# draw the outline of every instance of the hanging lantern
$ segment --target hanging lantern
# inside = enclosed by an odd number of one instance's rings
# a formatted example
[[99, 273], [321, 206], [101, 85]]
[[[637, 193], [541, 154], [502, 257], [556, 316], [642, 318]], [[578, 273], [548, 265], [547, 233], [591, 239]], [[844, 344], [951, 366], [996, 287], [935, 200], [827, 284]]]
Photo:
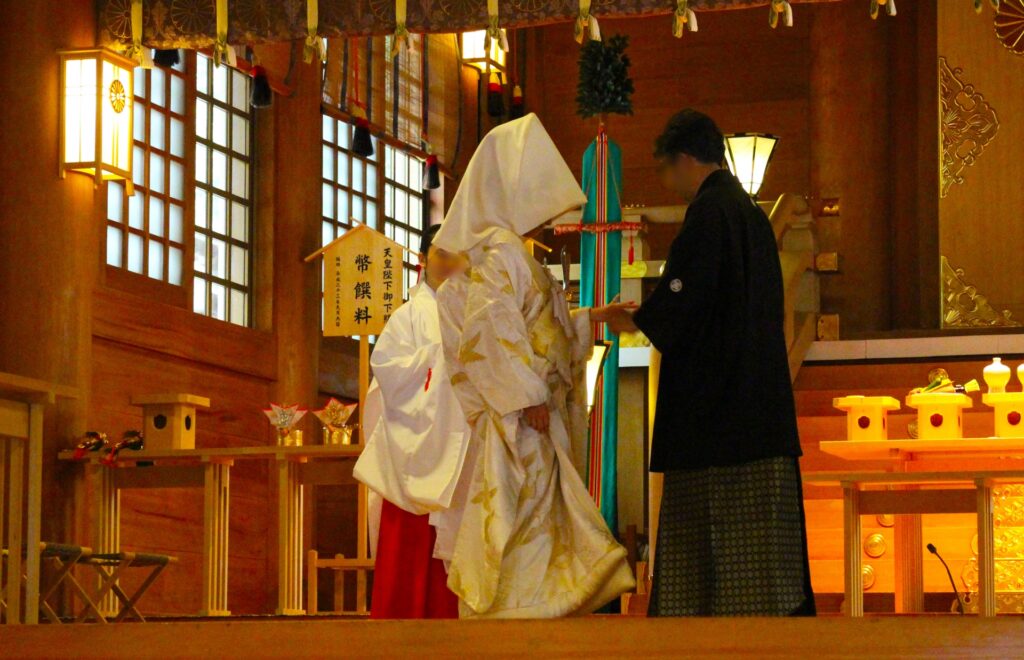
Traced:
[[504, 70], [506, 59], [506, 52], [502, 49], [500, 40], [492, 39], [487, 47], [487, 30], [480, 30], [461, 33], [460, 37], [462, 56], [461, 62], [485, 72], [489, 69]]
[[763, 183], [764, 176], [779, 138], [770, 134], [758, 133], [737, 133], [725, 135], [725, 153], [728, 166], [731, 171], [751, 197], [755, 199]]
[[60, 120], [60, 177], [64, 177], [68, 170], [93, 175], [97, 187], [102, 180], [125, 179], [127, 191], [132, 192], [133, 114], [133, 83], [135, 62], [106, 49], [59, 50], [61, 95]]

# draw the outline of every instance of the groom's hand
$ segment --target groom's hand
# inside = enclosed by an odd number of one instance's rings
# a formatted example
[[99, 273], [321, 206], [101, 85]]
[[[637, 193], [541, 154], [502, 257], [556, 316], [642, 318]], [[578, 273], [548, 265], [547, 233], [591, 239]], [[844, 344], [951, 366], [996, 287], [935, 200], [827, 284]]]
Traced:
[[548, 431], [550, 419], [549, 418], [549, 412], [546, 404], [542, 404], [524, 409], [523, 414], [527, 424], [539, 432], [544, 433]]
[[612, 332], [618, 334], [625, 332], [636, 332], [638, 329], [633, 321], [633, 314], [639, 306], [635, 302], [613, 303], [603, 307], [593, 308], [590, 313], [592, 321], [605, 323]]

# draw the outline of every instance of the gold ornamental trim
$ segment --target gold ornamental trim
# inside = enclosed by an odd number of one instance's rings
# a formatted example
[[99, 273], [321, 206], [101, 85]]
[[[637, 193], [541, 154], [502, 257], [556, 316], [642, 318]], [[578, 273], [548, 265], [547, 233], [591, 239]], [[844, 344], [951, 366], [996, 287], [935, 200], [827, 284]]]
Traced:
[[942, 284], [942, 328], [1020, 327], [1021, 323], [1014, 319], [1008, 310], [996, 311], [974, 285], [966, 281], [963, 269], [953, 267], [945, 256], [941, 256]]
[[939, 63], [942, 156], [940, 196], [945, 198], [954, 184], [963, 184], [965, 170], [973, 165], [1000, 128], [996, 112], [974, 85], [962, 80], [963, 69], [950, 67], [945, 57], [939, 56]]

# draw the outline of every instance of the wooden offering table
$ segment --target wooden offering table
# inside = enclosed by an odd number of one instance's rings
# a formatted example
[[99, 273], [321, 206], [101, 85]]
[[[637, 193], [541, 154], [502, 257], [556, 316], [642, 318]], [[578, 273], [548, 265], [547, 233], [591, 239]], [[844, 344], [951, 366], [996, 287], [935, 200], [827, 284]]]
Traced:
[[[993, 505], [991, 488], [997, 483], [1024, 483], [1024, 470], [1019, 462], [1008, 462], [1005, 469], [992, 469], [993, 459], [1024, 459], [1024, 438], [925, 439], [827, 441], [819, 444], [823, 452], [851, 461], [892, 461], [891, 471], [818, 473], [805, 475], [807, 484], [838, 484], [842, 486], [844, 501], [844, 565], [846, 608], [849, 616], [863, 616], [863, 598], [861, 580], [861, 515], [896, 514], [896, 588], [897, 612], [921, 611], [923, 602], [921, 513], [973, 513], [977, 516], [979, 613], [983, 616], [996, 615]], [[988, 459], [986, 469], [967, 470], [954, 466], [969, 459]]]
[[[4, 519], [6, 513], [8, 533], [6, 543], [0, 538], [0, 545], [9, 550], [6, 571], [0, 563], [0, 584], [6, 584], [6, 594], [0, 594], [5, 621], [9, 624], [38, 623], [40, 576], [40, 552], [43, 432], [45, 405], [55, 403], [56, 398], [78, 398], [76, 389], [7, 373], [0, 373], [0, 537], [4, 528]], [[24, 616], [22, 614], [21, 588], [23, 571], [25, 578]]]
[[[204, 528], [202, 606], [200, 614], [206, 616], [225, 616], [230, 614], [228, 607], [228, 564], [230, 467], [238, 460], [263, 460], [274, 461], [278, 477], [278, 573], [279, 591], [277, 614], [304, 614], [302, 606], [303, 546], [303, 485], [351, 483], [353, 460], [360, 453], [361, 447], [356, 445], [264, 446], [201, 449], [125, 451], [118, 455], [115, 466], [107, 467], [100, 462], [106, 454], [90, 454], [86, 464], [89, 477], [95, 480], [100, 499], [96, 547], [100, 553], [120, 551], [120, 490], [138, 488], [204, 488]], [[63, 451], [59, 457], [64, 460], [73, 460], [73, 451]]]

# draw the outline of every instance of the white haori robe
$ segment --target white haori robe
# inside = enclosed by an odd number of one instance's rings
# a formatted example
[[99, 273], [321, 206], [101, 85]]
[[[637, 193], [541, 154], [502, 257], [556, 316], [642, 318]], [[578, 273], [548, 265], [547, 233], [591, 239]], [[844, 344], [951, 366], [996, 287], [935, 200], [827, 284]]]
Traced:
[[[552, 140], [533, 113], [490, 130], [473, 155], [433, 246], [468, 255], [470, 270], [452, 277], [438, 289], [438, 303], [445, 357], [453, 387], [471, 427], [471, 454], [463, 471], [472, 475], [447, 585], [459, 597], [461, 617], [554, 617], [591, 612], [636, 586], [623, 548], [612, 536], [574, 466], [572, 455], [582, 458], [588, 427], [583, 376], [594, 343], [588, 309], [570, 315], [562, 286], [526, 250], [520, 237], [550, 220], [585, 203], [586, 198]], [[542, 434], [524, 422], [522, 410], [545, 403], [550, 415], [550, 428]]]
[[469, 431], [463, 413], [450, 384], [443, 358], [435, 294], [425, 282], [411, 290], [409, 301], [395, 311], [376, 343], [371, 358], [374, 380], [367, 393], [363, 419], [368, 441], [354, 468], [354, 476], [371, 489], [369, 525], [371, 548], [375, 556], [380, 516], [380, 497], [413, 514], [430, 514], [430, 522], [438, 532], [433, 556], [448, 561], [451, 557], [461, 512], [455, 497], [468, 445]]

